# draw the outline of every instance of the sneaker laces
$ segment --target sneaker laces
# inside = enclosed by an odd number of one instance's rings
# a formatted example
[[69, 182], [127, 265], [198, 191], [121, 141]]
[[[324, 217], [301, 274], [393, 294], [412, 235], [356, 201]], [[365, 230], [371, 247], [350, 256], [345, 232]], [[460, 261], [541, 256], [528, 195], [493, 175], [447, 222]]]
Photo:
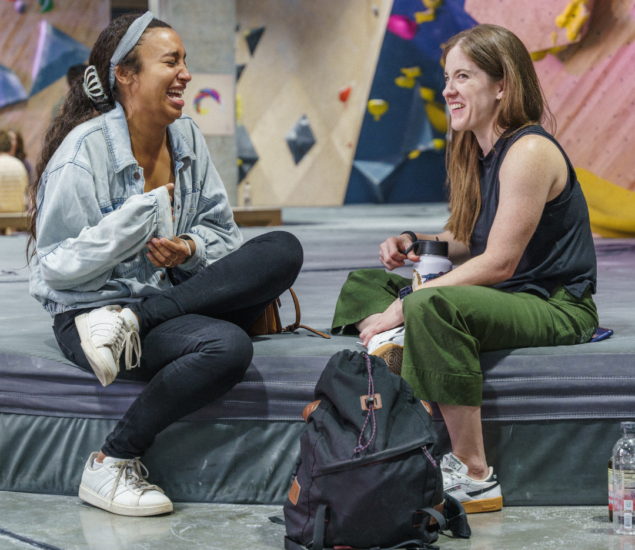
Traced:
[[[139, 366], [141, 354], [141, 343], [139, 335], [137, 331], [126, 323], [119, 315], [112, 327], [111, 331], [104, 343], [105, 346], [109, 346], [112, 350], [118, 366], [121, 353], [125, 350], [124, 360], [126, 370], [130, 370]], [[137, 360], [135, 364], [132, 364], [133, 356], [133, 351], [136, 355]]]
[[123, 460], [115, 463], [110, 467], [117, 467], [118, 471], [109, 498], [111, 503], [114, 500], [117, 488], [123, 477], [123, 483], [125, 487], [131, 487], [138, 490], [142, 494], [148, 491], [155, 490], [165, 493], [160, 487], [149, 483], [146, 480], [149, 475], [149, 471], [141, 462], [138, 457], [133, 459]]

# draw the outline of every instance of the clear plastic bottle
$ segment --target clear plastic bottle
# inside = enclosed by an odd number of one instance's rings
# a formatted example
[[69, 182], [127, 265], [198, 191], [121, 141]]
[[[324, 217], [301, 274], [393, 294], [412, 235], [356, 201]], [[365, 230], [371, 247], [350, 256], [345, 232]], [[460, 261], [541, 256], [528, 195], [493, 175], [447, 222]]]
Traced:
[[621, 423], [622, 436], [615, 445], [612, 458], [613, 466], [613, 534], [635, 536], [634, 516], [635, 492], [635, 422], [630, 421]]

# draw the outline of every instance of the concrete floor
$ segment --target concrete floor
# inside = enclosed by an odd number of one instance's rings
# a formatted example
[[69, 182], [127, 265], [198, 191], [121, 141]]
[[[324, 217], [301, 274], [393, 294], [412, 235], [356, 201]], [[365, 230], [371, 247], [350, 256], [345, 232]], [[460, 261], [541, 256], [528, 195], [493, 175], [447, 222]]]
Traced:
[[[0, 550], [14, 550], [51, 547], [63, 550], [97, 549], [101, 550], [198, 549], [221, 550], [280, 550], [283, 546], [284, 527], [271, 523], [267, 517], [275, 515], [282, 516], [282, 506], [271, 506], [176, 503], [174, 514], [152, 518], [131, 518], [116, 516], [94, 508], [73, 497], [0, 492]], [[444, 550], [528, 550], [562, 548], [580, 550], [635, 550], [635, 537], [613, 537], [605, 507], [509, 507], [501, 512], [469, 516], [474, 536], [468, 540], [454, 540], [442, 535], [437, 544]], [[2, 534], [3, 529], [41, 544], [36, 546]]]

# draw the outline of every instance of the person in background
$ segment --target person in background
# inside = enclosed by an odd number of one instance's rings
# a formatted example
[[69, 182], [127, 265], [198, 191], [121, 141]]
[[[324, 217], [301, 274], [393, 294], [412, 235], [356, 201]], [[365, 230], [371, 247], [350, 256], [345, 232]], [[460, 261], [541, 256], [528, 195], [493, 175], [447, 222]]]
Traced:
[[24, 211], [24, 199], [28, 184], [28, 174], [25, 165], [12, 154], [13, 146], [13, 142], [8, 131], [0, 130], [0, 211], [5, 212], [20, 212]]
[[31, 163], [26, 157], [27, 157], [24, 147], [24, 140], [21, 132], [15, 129], [9, 129], [8, 134], [11, 140], [11, 147], [9, 154], [15, 157], [22, 162], [27, 172], [29, 185], [33, 184], [35, 176], [35, 172]]

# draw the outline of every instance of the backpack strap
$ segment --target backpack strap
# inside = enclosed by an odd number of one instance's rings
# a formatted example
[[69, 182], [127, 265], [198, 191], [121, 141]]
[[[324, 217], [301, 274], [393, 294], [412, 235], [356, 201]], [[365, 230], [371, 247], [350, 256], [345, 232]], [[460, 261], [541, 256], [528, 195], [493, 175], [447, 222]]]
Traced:
[[282, 328], [281, 332], [294, 332], [297, 328], [302, 328], [314, 333], [326, 339], [330, 339], [331, 336], [312, 328], [305, 325], [300, 324], [301, 320], [301, 314], [300, 310], [299, 301], [295, 293], [292, 288], [288, 288], [292, 296], [294, 303], [296, 315], [296, 322], [286, 327]]
[[326, 531], [326, 525], [328, 522], [327, 512], [328, 506], [324, 504], [317, 505], [318, 506], [315, 518], [312, 550], [324, 550], [324, 543]]
[[444, 515], [433, 508], [424, 508], [422, 511], [435, 518], [439, 524], [439, 528], [441, 531], [445, 530], [447, 526], [446, 521]]

